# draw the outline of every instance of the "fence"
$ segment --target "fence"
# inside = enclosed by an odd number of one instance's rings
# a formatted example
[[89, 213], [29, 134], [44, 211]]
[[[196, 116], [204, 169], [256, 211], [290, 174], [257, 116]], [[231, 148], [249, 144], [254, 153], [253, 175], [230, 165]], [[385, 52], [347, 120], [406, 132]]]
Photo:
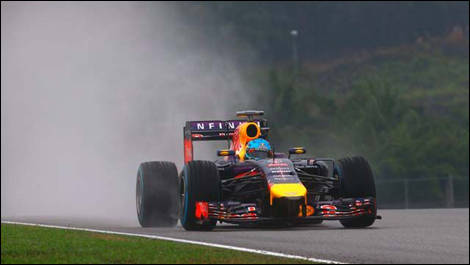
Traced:
[[448, 176], [449, 177], [435, 178], [401, 179], [383, 180], [376, 180], [377, 198], [377, 203], [379, 208], [406, 208], [442, 208], [469, 207], [469, 178]]

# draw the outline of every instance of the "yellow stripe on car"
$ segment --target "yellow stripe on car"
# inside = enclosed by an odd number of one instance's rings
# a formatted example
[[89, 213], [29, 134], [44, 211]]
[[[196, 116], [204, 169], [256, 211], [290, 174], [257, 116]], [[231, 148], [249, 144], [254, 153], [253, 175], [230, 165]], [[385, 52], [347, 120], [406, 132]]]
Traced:
[[272, 205], [273, 201], [273, 199], [277, 198], [286, 197], [304, 197], [305, 201], [305, 204], [307, 204], [306, 198], [307, 199], [306, 193], [307, 195], [307, 190], [303, 184], [301, 183], [288, 183], [284, 184], [275, 184], [270, 187], [270, 205]]

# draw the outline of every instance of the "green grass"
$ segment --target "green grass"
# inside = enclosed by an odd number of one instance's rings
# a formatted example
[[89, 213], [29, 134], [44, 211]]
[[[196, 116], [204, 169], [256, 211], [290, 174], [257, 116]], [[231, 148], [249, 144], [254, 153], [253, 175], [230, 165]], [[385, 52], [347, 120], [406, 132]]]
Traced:
[[288, 259], [210, 247], [135, 237], [88, 232], [7, 224], [1, 224], [1, 263], [124, 263], [256, 263], [275, 263], [280, 264], [309, 263], [303, 260]]

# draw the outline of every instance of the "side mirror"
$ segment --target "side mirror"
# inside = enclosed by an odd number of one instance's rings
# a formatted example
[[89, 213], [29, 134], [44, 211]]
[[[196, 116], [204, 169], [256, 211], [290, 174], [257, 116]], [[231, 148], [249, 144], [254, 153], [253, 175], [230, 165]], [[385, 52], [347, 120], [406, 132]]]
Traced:
[[235, 151], [226, 149], [221, 149], [223, 150], [217, 150], [217, 156], [233, 156], [235, 155]]
[[306, 150], [302, 147], [293, 147], [295, 148], [290, 148], [289, 151], [289, 157], [288, 155], [289, 159], [291, 155], [294, 154], [305, 154], [306, 152]]

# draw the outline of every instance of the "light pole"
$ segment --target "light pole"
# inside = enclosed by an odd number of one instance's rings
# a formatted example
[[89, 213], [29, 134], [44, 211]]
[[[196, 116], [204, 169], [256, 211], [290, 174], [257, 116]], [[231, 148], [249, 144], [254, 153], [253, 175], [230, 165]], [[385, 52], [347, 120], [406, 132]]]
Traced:
[[298, 58], [297, 45], [296, 40], [299, 33], [298, 32], [296, 29], [294, 29], [290, 31], [291, 37], [292, 35], [293, 55], [294, 72], [296, 75], [298, 68]]

